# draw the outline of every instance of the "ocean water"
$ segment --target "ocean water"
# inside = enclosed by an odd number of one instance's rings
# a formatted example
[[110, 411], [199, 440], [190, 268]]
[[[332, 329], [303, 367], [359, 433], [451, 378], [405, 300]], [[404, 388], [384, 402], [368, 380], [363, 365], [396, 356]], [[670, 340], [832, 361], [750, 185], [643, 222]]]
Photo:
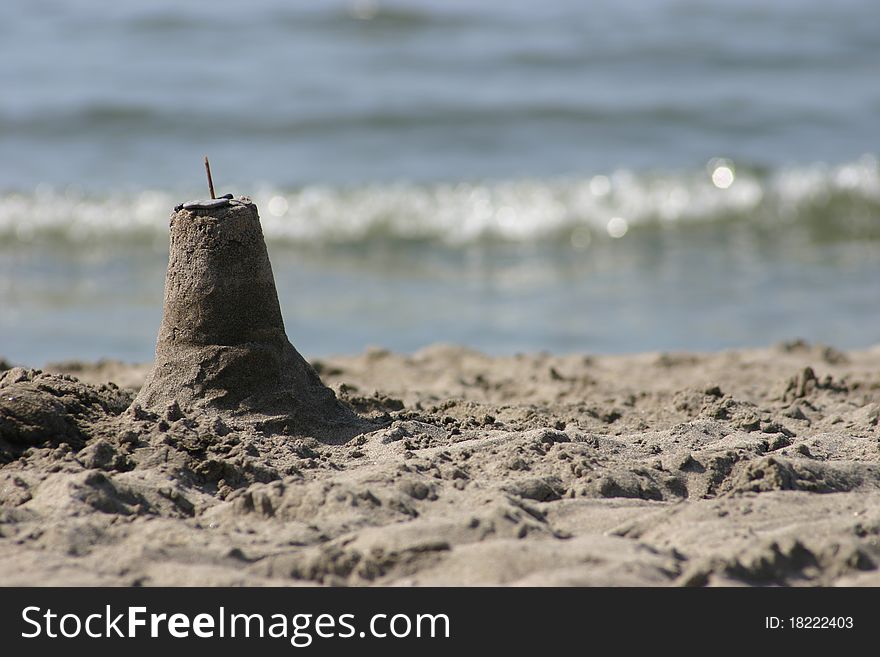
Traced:
[[494, 353], [543, 350], [610, 353], [649, 350], [720, 349], [800, 338], [854, 348], [880, 343], [880, 13], [873, 0], [607, 1], [546, 0], [534, 2], [441, 0], [320, 2], [264, 0], [241, 2], [5, 0], [0, 15], [0, 322], [0, 357], [29, 364], [69, 358], [150, 360], [161, 313], [168, 216], [175, 203], [207, 195], [201, 158], [210, 155], [218, 193], [250, 194], [259, 204], [289, 336], [306, 356], [356, 352], [372, 344], [407, 352], [437, 341], [465, 344]]

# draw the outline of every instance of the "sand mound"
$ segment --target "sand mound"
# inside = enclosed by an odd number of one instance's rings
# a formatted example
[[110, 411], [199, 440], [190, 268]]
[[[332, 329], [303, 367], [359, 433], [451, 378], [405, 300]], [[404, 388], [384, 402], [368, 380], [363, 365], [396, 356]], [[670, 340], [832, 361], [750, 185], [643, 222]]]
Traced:
[[320, 437], [329, 442], [340, 442], [369, 428], [350, 408], [340, 404], [286, 337], [272, 271], [255, 205], [245, 198], [185, 204], [172, 213], [169, 263], [166, 277], [163, 316], [157, 343], [155, 364], [134, 402], [142, 408], [162, 411], [175, 403], [183, 408], [213, 409], [238, 426], [247, 424], [268, 432]]
[[98, 387], [84, 384], [67, 374], [52, 374], [20, 368], [11, 368], [0, 375], [0, 463], [7, 463], [20, 455], [26, 448], [42, 444], [82, 447], [95, 423], [107, 416], [121, 413], [131, 403], [131, 396], [112, 383]]

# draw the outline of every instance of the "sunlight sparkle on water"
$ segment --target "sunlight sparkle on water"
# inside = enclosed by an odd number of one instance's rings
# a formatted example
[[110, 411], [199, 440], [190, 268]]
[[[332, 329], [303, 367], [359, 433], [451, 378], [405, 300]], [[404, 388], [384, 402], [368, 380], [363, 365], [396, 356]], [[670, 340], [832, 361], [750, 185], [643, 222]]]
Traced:
[[711, 179], [713, 184], [720, 189], [728, 189], [733, 183], [735, 179], [735, 172], [732, 163], [726, 160], [714, 160], [710, 162], [711, 174]]
[[284, 196], [276, 195], [271, 198], [268, 204], [268, 210], [271, 215], [278, 217], [283, 216], [288, 212], [289, 204], [287, 200]]
[[609, 235], [610, 236], [615, 239], [623, 237], [628, 231], [628, 223], [624, 218], [618, 217], [613, 217], [608, 222], [606, 228]]

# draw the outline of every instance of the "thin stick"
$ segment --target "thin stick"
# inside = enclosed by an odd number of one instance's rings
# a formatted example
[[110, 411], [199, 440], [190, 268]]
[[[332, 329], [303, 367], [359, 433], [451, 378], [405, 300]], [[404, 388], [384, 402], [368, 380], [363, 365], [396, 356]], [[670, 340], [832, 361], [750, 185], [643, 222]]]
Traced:
[[215, 192], [211, 172], [209, 161], [207, 156], [205, 156], [204, 161], [207, 175], [208, 183], [211, 199], [216, 199]]

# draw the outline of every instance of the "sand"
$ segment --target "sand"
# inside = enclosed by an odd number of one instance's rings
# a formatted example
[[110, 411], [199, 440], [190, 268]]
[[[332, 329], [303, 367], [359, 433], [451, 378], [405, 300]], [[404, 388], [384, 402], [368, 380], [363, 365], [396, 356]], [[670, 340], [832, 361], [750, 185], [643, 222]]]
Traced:
[[374, 348], [358, 356], [315, 360], [314, 369], [342, 402], [373, 423], [369, 431], [336, 445], [287, 429], [288, 433], [237, 423], [213, 408], [147, 410], [130, 405], [151, 368], [112, 362], [54, 364], [39, 370], [12, 368], [0, 374], [0, 584], [13, 585], [631, 585], [662, 586], [781, 585], [880, 585], [880, 347], [851, 353], [795, 341], [771, 348], [707, 354], [692, 353], [490, 357], [461, 347], [437, 345], [407, 356]]
[[324, 442], [339, 443], [374, 427], [339, 401], [287, 338], [271, 266], [256, 206], [248, 197], [233, 198], [231, 194], [224, 198], [190, 202], [177, 206], [171, 216], [169, 258], [165, 282], [163, 316], [156, 345], [155, 362], [133, 403], [141, 409], [179, 414], [179, 407], [207, 411], [235, 427], [254, 428], [265, 434], [283, 433], [317, 437]]

